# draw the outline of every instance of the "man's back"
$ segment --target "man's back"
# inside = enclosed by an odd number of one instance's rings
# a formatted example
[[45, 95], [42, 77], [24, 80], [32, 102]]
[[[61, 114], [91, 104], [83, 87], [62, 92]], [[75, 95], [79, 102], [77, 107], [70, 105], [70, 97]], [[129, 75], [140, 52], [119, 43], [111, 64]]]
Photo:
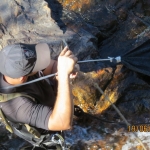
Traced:
[[[38, 128], [42, 128], [48, 130], [48, 123], [49, 117], [51, 113], [52, 109], [54, 105], [55, 99], [56, 98], [55, 95], [53, 88], [53, 83], [49, 84], [46, 80], [43, 80], [38, 82], [23, 86], [15, 88], [12, 88], [0, 91], [2, 93], [7, 93], [5, 94], [12, 93], [25, 93], [30, 96], [31, 96], [36, 99], [34, 100], [37, 102], [32, 101], [30, 98], [24, 97], [19, 97], [11, 100], [7, 102], [0, 103], [1, 107], [2, 105], [2, 110], [6, 116], [8, 118], [12, 121], [17, 122], [26, 123], [33, 126]], [[0, 87], [5, 87], [10, 86], [4, 79], [2, 74], [0, 74]], [[35, 79], [39, 77], [39, 73], [38, 73], [33, 76], [28, 77], [28, 81], [34, 80]]]
[[[44, 43], [39, 43], [33, 47], [33, 49], [23, 44], [17, 44], [9, 45], [4, 48], [0, 51], [0, 57], [1, 61], [0, 66], [0, 72], [3, 74], [0, 74], [0, 87], [3, 88], [12, 85], [16, 85], [24, 83], [35, 79], [39, 77], [37, 73], [42, 71], [40, 70], [44, 70], [43, 74], [44, 76], [50, 74], [58, 72], [57, 73], [58, 86], [57, 91], [57, 95], [55, 98], [55, 93], [53, 90], [52, 85], [50, 85], [45, 81], [41, 81], [27, 85], [21, 86], [21, 87], [4, 90], [0, 90], [1, 93], [26, 93], [31, 97], [35, 98], [36, 102], [33, 101], [25, 96], [18, 97], [6, 102], [0, 102], [1, 108], [2, 111], [9, 121], [13, 122], [17, 122], [23, 124], [27, 124], [34, 127], [41, 128], [46, 130], [55, 131], [66, 130], [70, 129], [72, 124], [73, 118], [73, 103], [71, 95], [70, 78], [70, 74], [73, 79], [78, 73], [73, 73], [75, 65], [78, 59], [74, 55], [70, 50], [66, 47], [62, 50], [58, 58], [58, 63], [54, 60], [51, 59], [51, 55], [50, 50], [48, 44]], [[20, 128], [19, 125], [16, 129]], [[33, 137], [29, 137], [30, 139]], [[24, 138], [24, 136], [21, 137]]]

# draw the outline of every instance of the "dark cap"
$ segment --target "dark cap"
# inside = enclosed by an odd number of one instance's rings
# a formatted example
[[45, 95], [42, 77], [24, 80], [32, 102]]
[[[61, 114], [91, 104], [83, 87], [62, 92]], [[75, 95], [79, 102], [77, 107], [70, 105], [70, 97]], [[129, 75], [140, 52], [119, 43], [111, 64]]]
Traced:
[[45, 43], [36, 44], [34, 48], [30, 48], [26, 45], [22, 44], [19, 44], [9, 45], [4, 48], [0, 51], [0, 72], [3, 74], [12, 78], [18, 78], [27, 75], [32, 72], [36, 72], [46, 68], [50, 63], [51, 58], [50, 55], [50, 51], [48, 45]]

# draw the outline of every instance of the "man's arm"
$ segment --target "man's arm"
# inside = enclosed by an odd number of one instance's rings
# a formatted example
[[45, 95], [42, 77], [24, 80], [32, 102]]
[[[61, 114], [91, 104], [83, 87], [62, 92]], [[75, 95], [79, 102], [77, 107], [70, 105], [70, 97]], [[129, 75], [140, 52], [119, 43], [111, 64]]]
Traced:
[[66, 130], [71, 128], [73, 115], [73, 100], [71, 98], [71, 93], [69, 81], [69, 76], [66, 74], [65, 74], [61, 77], [59, 78], [58, 85], [58, 92], [57, 97], [54, 108], [51, 115], [49, 119], [48, 128], [51, 130]]
[[69, 76], [71, 72], [72, 72], [77, 61], [77, 59], [70, 50], [66, 47], [61, 53], [59, 57], [58, 58], [58, 92], [55, 104], [51, 115], [50, 116], [48, 126], [49, 130], [66, 130], [70, 128], [72, 124], [73, 114], [73, 101], [71, 97], [71, 91], [69, 81]]

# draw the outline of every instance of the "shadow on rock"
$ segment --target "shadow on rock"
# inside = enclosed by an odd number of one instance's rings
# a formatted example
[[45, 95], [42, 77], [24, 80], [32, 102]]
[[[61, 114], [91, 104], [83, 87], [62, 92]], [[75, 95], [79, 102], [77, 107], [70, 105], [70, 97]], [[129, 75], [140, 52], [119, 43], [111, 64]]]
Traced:
[[49, 7], [51, 10], [51, 17], [54, 18], [52, 19], [56, 21], [61, 30], [63, 30], [63, 34], [64, 33], [66, 32], [66, 28], [67, 28], [65, 24], [62, 20], [61, 17], [62, 19], [63, 7], [61, 3], [60, 3], [56, 0], [46, 0], [47, 4], [48, 2]]

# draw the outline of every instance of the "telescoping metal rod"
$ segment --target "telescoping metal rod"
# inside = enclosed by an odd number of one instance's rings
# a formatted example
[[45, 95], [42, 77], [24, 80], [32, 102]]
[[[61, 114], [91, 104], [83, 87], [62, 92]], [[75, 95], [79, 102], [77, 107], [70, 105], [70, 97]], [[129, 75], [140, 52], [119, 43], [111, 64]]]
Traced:
[[20, 84], [17, 85], [4, 87], [0, 88], [1, 89], [6, 89], [18, 87], [29, 84], [40, 81], [41, 80], [52, 77], [56, 75], [57, 75], [57, 73], [53, 73], [55, 74], [52, 74], [42, 77], [39, 78], [31, 81]]
[[[54, 76], [58, 74], [56, 73], [48, 75], [47, 76], [41, 77], [37, 79], [27, 82], [13, 86], [9, 86], [0, 88], [1, 89], [6, 89], [18, 87], [29, 84], [40, 81], [41, 80], [43, 80]], [[83, 63], [91, 62], [102, 61], [111, 61], [112, 59], [113, 58], [109, 58], [107, 59], [102, 59], [88, 60], [79, 61], [76, 63], [80, 63], [78, 64]], [[68, 47], [68, 45], [64, 39], [62, 40], [64, 44], [64, 45]]]
[[[55, 74], [52, 74], [42, 77], [39, 78], [31, 81], [20, 84], [17, 85], [4, 87], [0, 88], [1, 89], [6, 89], [18, 87], [29, 84], [40, 81], [41, 80], [43, 80], [54, 76], [58, 74], [57, 73], [53, 73]], [[111, 59], [96, 59], [94, 60], [89, 60], [79, 61], [76, 63], [84, 63], [88, 62], [101, 61], [107, 61]]]
[[78, 61], [77, 63], [79, 64], [82, 63], [90, 62], [103, 61], [110, 61], [112, 59], [108, 58], [110, 59], [101, 59], [89, 60]]
[[[107, 58], [109, 59], [102, 59], [88, 60], [79, 61], [77, 62], [78, 64], [83, 63], [90, 62], [103, 61], [109, 61], [113, 59], [111, 58]], [[65, 39], [62, 40], [64, 44], [65, 47], [66, 45], [69, 49], [69, 47], [66, 41], [65, 40]]]

